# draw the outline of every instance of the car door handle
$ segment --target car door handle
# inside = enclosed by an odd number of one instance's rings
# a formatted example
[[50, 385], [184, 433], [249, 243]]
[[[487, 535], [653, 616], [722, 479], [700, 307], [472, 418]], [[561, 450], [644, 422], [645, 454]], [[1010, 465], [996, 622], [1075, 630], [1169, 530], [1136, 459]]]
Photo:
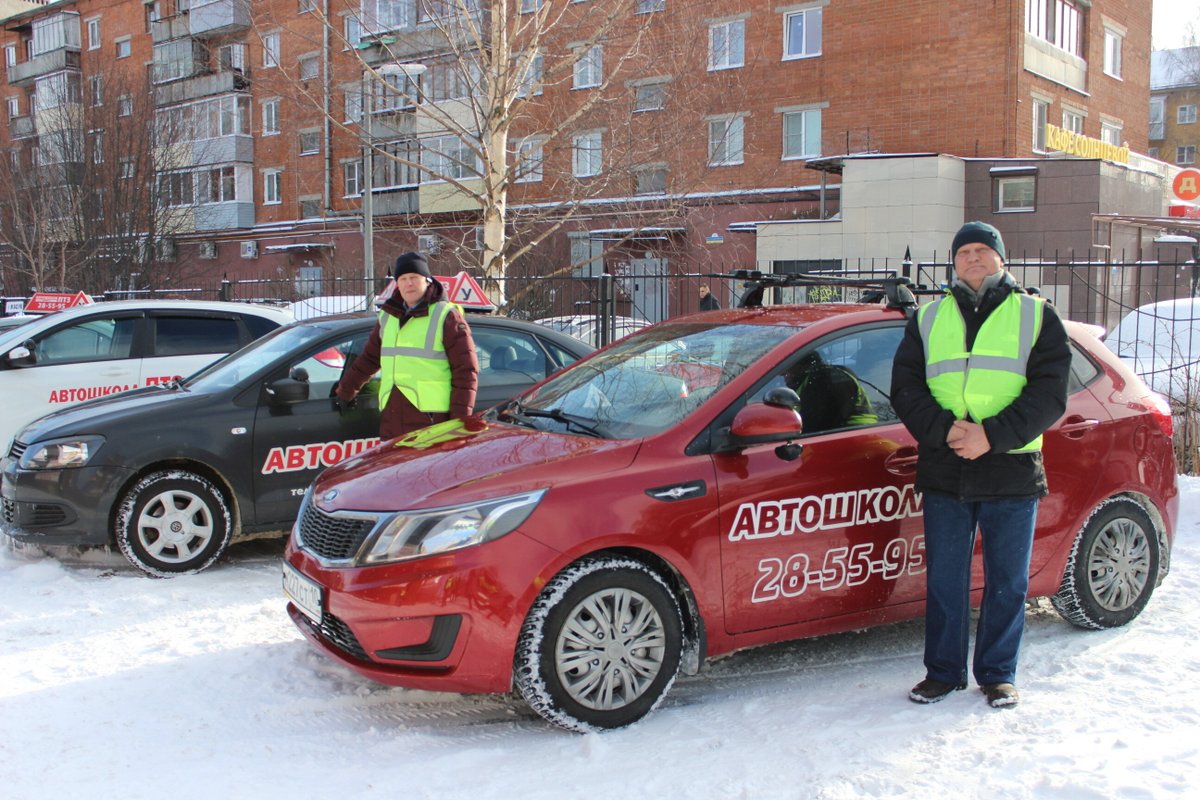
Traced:
[[916, 448], [910, 447], [901, 447], [887, 457], [884, 462], [885, 469], [892, 474], [901, 475], [911, 475], [915, 470], [918, 459], [918, 452]]
[[1091, 430], [1099, 426], [1099, 419], [1089, 419], [1074, 415], [1069, 418], [1059, 427], [1059, 431], [1069, 438], [1076, 439], [1080, 439]]

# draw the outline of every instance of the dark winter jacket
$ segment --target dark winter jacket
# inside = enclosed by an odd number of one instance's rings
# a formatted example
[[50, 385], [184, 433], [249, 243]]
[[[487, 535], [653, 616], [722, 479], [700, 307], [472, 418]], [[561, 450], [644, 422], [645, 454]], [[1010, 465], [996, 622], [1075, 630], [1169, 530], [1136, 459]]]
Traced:
[[[386, 440], [447, 419], [469, 416], [473, 411], [477, 390], [479, 366], [469, 326], [461, 314], [452, 309], [445, 317], [443, 324], [443, 343], [451, 371], [450, 413], [427, 413], [416, 408], [401, 391], [391, 391], [386, 409], [381, 409], [380, 436]], [[380, 367], [381, 339], [382, 326], [377, 323], [370, 336], [363, 352], [356, 357], [335, 388], [338, 397], [344, 402], [352, 400]], [[430, 286], [424, 300], [411, 309], [406, 308], [397, 290], [381, 306], [381, 311], [399, 319], [401, 325], [415, 317], [427, 317], [430, 305], [442, 299], [445, 292], [442, 284], [435, 280]]]
[[[1051, 426], [1065, 411], [1071, 353], [1065, 328], [1052, 305], [1045, 303], [1041, 330], [1026, 365], [1027, 384], [1015, 401], [995, 416], [981, 420], [992, 450], [975, 460], [961, 458], [947, 445], [946, 438], [955, 419], [953, 414], [940, 406], [933, 397], [925, 381], [925, 353], [915, 315], [909, 321], [893, 362], [891, 401], [903, 424], [919, 443], [916, 489], [947, 494], [966, 502], [986, 500], [1040, 497], [1048, 492], [1041, 452], [1007, 453], [1031, 441]], [[997, 286], [987, 290], [975, 309], [970, 291], [957, 285], [950, 290], [964, 318], [968, 350], [973, 346], [976, 334], [987, 317], [1014, 291], [1024, 292], [1007, 272]]]

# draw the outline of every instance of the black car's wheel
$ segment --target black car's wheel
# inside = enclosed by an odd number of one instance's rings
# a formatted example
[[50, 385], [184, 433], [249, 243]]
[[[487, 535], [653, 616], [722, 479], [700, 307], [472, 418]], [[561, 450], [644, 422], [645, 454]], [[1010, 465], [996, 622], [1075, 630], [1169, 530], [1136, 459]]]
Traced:
[[1069, 622], [1085, 628], [1109, 628], [1124, 625], [1136, 617], [1146, 605], [1157, 583], [1160, 569], [1160, 542], [1153, 522], [1141, 506], [1128, 498], [1114, 498], [1099, 505], [1089, 518], [1074, 543], [1058, 593], [1051, 598], [1053, 606]]
[[134, 566], [153, 576], [164, 577], [197, 572], [211, 565], [223, 553], [229, 542], [233, 527], [229, 502], [214, 484], [202, 476], [184, 470], [169, 470], [149, 473], [127, 491], [120, 502], [114, 523], [114, 535], [120, 550]]
[[679, 669], [682, 645], [682, 622], [678, 602], [662, 578], [640, 562], [624, 558], [604, 557], [583, 560], [558, 574], [544, 588], [525, 620], [520, 635], [514, 664], [517, 688], [528, 704], [549, 722], [580, 732], [627, 726], [649, 713], [663, 699]]

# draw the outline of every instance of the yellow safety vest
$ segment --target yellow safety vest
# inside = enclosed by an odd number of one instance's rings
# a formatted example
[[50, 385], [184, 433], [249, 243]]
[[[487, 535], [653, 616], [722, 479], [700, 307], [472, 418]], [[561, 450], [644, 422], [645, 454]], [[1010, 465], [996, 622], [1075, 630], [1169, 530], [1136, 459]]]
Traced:
[[449, 303], [440, 301], [429, 306], [428, 316], [410, 318], [403, 326], [396, 316], [380, 312], [381, 330], [379, 409], [384, 410], [394, 386], [420, 411], [430, 413], [444, 413], [450, 410], [451, 372], [443, 341], [443, 321], [453, 306]]
[[[921, 308], [918, 313], [918, 324], [926, 356], [926, 380], [933, 396], [941, 407], [954, 413], [957, 419], [969, 419], [980, 422], [999, 413], [1018, 397], [1027, 383], [1026, 370], [1029, 357], [1040, 331], [1045, 303], [1043, 298], [1013, 291], [984, 321], [969, 352], [966, 347], [965, 322], [953, 296], [947, 295]], [[1040, 434], [1032, 441], [1010, 452], [1032, 452], [1041, 450], [1042, 438]]]

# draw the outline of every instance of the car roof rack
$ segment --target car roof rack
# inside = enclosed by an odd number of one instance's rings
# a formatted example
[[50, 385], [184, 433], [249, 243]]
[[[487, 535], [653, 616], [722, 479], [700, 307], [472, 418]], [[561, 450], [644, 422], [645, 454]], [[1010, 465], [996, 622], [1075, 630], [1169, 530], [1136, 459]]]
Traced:
[[864, 289], [860, 303], [878, 303], [885, 300], [889, 309], [901, 309], [910, 315], [915, 312], [917, 305], [916, 295], [942, 295], [943, 289], [915, 284], [909, 277], [897, 276], [873, 279], [843, 278], [827, 274], [797, 273], [764, 273], [758, 270], [737, 269], [730, 274], [708, 276], [741, 281], [746, 290], [737, 304], [741, 308], [762, 307], [766, 289], [811, 286], [830, 286], [853, 287]]

